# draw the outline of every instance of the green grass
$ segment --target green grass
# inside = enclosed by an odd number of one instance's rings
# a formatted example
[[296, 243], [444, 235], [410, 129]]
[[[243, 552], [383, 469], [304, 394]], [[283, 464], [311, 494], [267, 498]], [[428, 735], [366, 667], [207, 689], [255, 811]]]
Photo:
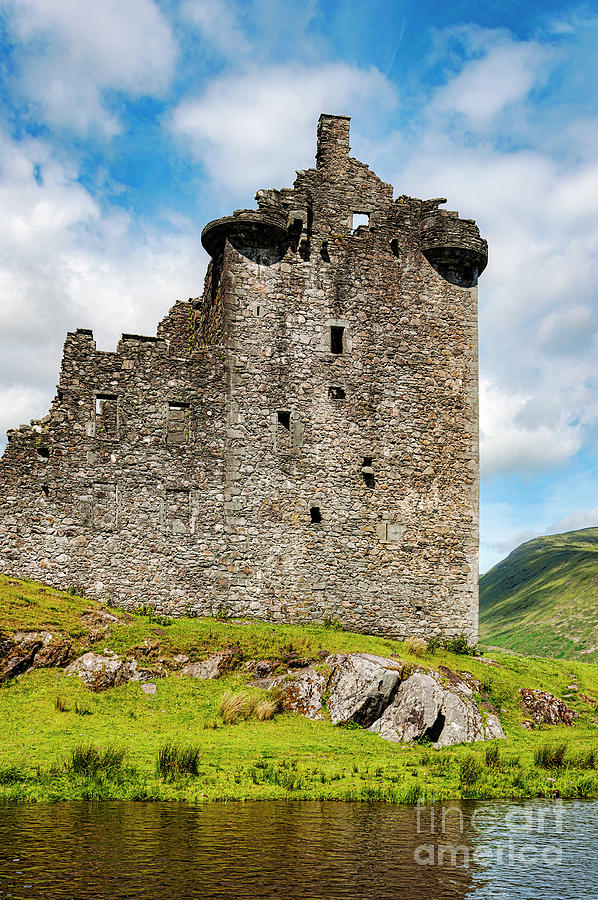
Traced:
[[562, 534], [537, 538], [522, 545], [480, 579], [480, 636], [483, 645], [507, 648], [520, 653], [598, 662], [598, 527]]
[[[157, 680], [157, 694], [147, 696], [135, 682], [97, 694], [89, 693], [77, 678], [52, 669], [33, 671], [0, 686], [0, 799], [25, 800], [99, 799], [228, 800], [292, 798], [299, 799], [377, 800], [406, 803], [429, 799], [509, 797], [598, 796], [598, 773], [593, 765], [597, 736], [598, 667], [580, 662], [491, 654], [497, 665], [439, 649], [432, 654], [413, 654], [401, 642], [343, 632], [333, 627], [274, 626], [247, 620], [183, 619], [157, 626], [148, 615], [121, 615], [95, 642], [81, 615], [98, 607], [93, 602], [29, 583], [0, 578], [2, 631], [49, 627], [71, 636], [80, 651], [96, 646], [134, 654], [144, 666], [170, 660], [179, 651], [195, 659], [219, 649], [235, 647], [237, 666], [216, 682], [171, 676]], [[358, 728], [334, 727], [327, 718], [315, 722], [277, 709], [272, 718], [261, 719], [256, 711], [265, 693], [248, 686], [247, 659], [278, 659], [292, 650], [319, 661], [322, 651], [371, 652], [395, 656], [407, 665], [468, 671], [481, 681], [480, 695], [498, 707], [508, 740], [437, 750], [420, 746], [402, 748]], [[561, 696], [574, 680], [578, 688], [569, 701], [579, 714], [575, 726], [544, 726], [531, 732], [521, 726], [524, 715], [518, 700], [518, 687], [542, 688]], [[195, 754], [196, 772], [181, 771], [164, 777], [159, 768], [159, 754], [166, 746]], [[534, 754], [545, 745], [566, 744], [562, 767], [550, 769], [535, 764]], [[102, 760], [122, 753], [120, 764], [76, 769], [71, 761], [83, 751]], [[243, 713], [227, 724], [223, 715], [234, 696], [242, 695]]]

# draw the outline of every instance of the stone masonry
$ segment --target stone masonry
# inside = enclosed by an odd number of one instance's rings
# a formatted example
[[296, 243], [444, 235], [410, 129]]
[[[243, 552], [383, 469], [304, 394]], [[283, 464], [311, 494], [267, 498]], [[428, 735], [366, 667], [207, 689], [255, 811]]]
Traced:
[[249, 616], [281, 622], [336, 620], [352, 630], [395, 636], [477, 634], [478, 450], [477, 279], [487, 262], [487, 248], [473, 221], [438, 208], [443, 199], [424, 201], [394, 194], [366, 165], [350, 157], [348, 117], [321, 115], [315, 169], [299, 171], [293, 189], [257, 191], [258, 210], [242, 210], [206, 225], [201, 240], [211, 257], [202, 298], [176, 303], [152, 337], [124, 334], [115, 352], [97, 352], [91, 331], [81, 329], [67, 335], [59, 385], [49, 415], [12, 431], [0, 467], [0, 565], [5, 572], [77, 590], [131, 609], [145, 604], [162, 614]]

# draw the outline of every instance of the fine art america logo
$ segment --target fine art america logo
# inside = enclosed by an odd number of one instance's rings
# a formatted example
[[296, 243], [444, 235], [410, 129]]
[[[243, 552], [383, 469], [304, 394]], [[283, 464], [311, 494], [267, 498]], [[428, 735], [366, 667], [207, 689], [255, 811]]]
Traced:
[[559, 837], [563, 832], [563, 806], [560, 798], [535, 805], [510, 806], [506, 811], [483, 805], [475, 807], [470, 814], [459, 805], [417, 803], [416, 816], [416, 830], [423, 840], [414, 848], [414, 860], [420, 866], [479, 867], [486, 868], [495, 866], [504, 867], [528, 868], [540, 866], [555, 867], [562, 863], [562, 845]]

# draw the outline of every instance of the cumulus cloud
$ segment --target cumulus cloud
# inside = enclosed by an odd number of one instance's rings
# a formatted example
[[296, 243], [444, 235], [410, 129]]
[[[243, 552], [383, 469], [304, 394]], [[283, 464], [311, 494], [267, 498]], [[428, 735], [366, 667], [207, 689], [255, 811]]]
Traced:
[[38, 106], [43, 120], [84, 133], [93, 125], [110, 135], [120, 130], [117, 118], [108, 108], [105, 95], [106, 91], [123, 91], [136, 95], [160, 93], [167, 87], [173, 71], [176, 47], [168, 23], [153, 0], [104, 0], [94, 3], [83, 3], [78, 0], [3, 0], [8, 28], [17, 45], [17, 89], [27, 101]]
[[77, 180], [77, 172], [57, 162], [45, 142], [34, 140], [16, 142], [4, 137], [0, 141], [0, 381], [0, 442], [7, 428], [45, 414], [57, 379], [62, 345], [66, 331], [79, 327], [92, 327], [100, 348], [113, 349], [121, 331], [155, 333], [156, 324], [178, 297], [196, 296], [201, 290], [206, 256], [198, 253], [199, 235], [195, 226], [183, 219], [173, 218], [163, 231], [134, 222], [124, 212], [104, 212]]
[[[549, 56], [549, 51], [534, 41], [515, 42], [502, 32], [486, 31], [482, 56], [471, 62], [445, 86], [437, 92], [434, 105], [437, 110], [458, 113], [466, 119], [469, 126], [475, 129], [484, 129], [507, 106], [525, 100], [529, 92], [543, 77], [545, 63]], [[471, 29], [464, 34], [472, 34]]]
[[528, 395], [504, 391], [502, 387], [483, 378], [480, 387], [480, 451], [483, 475], [494, 475], [498, 473], [540, 471], [549, 469], [563, 462], [579, 450], [582, 442], [581, 426], [569, 420], [570, 411], [562, 408], [558, 401], [543, 406]]
[[368, 116], [373, 105], [380, 111], [397, 103], [395, 89], [375, 67], [366, 70], [340, 63], [329, 63], [313, 67], [292, 63], [286, 65], [255, 68], [223, 76], [211, 82], [199, 97], [183, 101], [174, 111], [169, 123], [172, 131], [185, 142], [214, 183], [225, 186], [231, 191], [256, 190], [260, 187], [283, 186], [294, 181], [294, 166], [313, 166], [315, 125], [322, 111]]

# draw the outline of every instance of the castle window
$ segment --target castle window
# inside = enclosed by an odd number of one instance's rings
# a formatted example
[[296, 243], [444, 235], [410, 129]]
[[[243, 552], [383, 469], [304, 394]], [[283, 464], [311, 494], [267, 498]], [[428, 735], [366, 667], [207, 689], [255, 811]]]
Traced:
[[326, 262], [330, 262], [330, 258], [328, 248], [328, 242], [326, 241], [321, 243], [320, 253], [322, 260]]
[[343, 400], [347, 397], [345, 391], [343, 388], [334, 386], [329, 386], [328, 393], [329, 399], [334, 400]]
[[352, 215], [352, 232], [354, 233], [359, 227], [363, 226], [368, 227], [369, 225], [369, 214], [367, 213], [354, 212]]
[[391, 240], [390, 245], [392, 254], [396, 257], [399, 257], [400, 253], [399, 244], [398, 245], [398, 240], [396, 238]]
[[181, 445], [189, 442], [190, 436], [190, 429], [189, 425], [190, 411], [189, 404], [177, 402], [168, 402], [168, 409], [167, 438], [167, 443], [173, 445]]
[[43, 494], [47, 497], [49, 497], [49, 493], [50, 493], [48, 484], [43, 482], [42, 486], [42, 490]]
[[330, 349], [333, 354], [342, 354], [344, 347], [344, 334], [345, 330], [344, 326], [334, 326], [330, 326]]
[[290, 449], [291, 441], [291, 412], [283, 410], [277, 410], [276, 446], [278, 450], [286, 450]]
[[50, 455], [50, 452], [48, 447], [39, 446], [36, 448], [39, 456], [44, 459], [48, 459]]
[[95, 433], [97, 437], [105, 439], [115, 439], [118, 435], [119, 414], [118, 405], [118, 396], [111, 394], [97, 394], [95, 400]]
[[374, 471], [372, 467], [373, 458], [368, 456], [363, 458], [363, 462], [361, 472], [364, 482], [368, 487], [373, 488], [375, 487]]
[[184, 534], [189, 532], [190, 518], [190, 492], [186, 489], [168, 489], [165, 494], [164, 503], [164, 513], [163, 517], [164, 523], [171, 532], [175, 534]]
[[320, 508], [316, 506], [312, 506], [310, 509], [310, 515], [311, 523], [317, 524], [322, 522], [322, 517]]

